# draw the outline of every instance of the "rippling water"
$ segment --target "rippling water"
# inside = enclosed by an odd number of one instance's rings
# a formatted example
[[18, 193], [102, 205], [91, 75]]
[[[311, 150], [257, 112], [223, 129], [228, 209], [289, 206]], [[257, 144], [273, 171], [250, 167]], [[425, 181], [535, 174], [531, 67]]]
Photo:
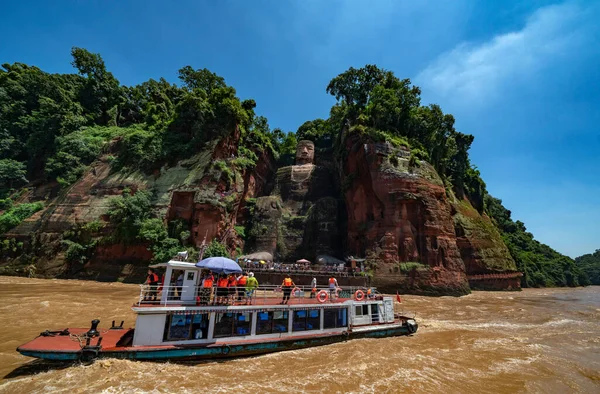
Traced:
[[260, 392], [345, 392], [364, 393], [397, 392], [600, 392], [600, 287], [569, 289], [528, 289], [520, 293], [478, 292], [461, 298], [404, 296], [402, 306], [403, 310], [416, 312], [420, 327], [418, 333], [411, 337], [354, 340], [328, 346], [283, 352], [258, 357], [198, 364], [180, 364], [102, 360], [89, 365], [51, 366], [19, 355], [15, 350], [17, 346], [33, 338], [45, 329], [60, 329], [68, 327], [88, 327], [93, 318], [101, 319], [101, 327], [108, 327], [112, 320], [125, 320], [125, 326], [133, 326], [135, 317], [130, 308], [140, 289], [134, 285], [67, 280], [46, 280], [0, 277], [0, 393], [54, 392], [71, 393], [211, 392], [255, 393]]

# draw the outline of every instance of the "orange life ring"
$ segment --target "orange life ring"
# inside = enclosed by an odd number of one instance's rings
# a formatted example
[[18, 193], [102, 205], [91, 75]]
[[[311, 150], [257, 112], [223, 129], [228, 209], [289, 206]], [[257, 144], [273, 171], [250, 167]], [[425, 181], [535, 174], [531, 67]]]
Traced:
[[301, 292], [301, 289], [297, 287], [294, 287], [292, 290], [291, 295], [294, 297], [301, 297], [295, 293], [300, 292]]
[[355, 300], [357, 301], [361, 301], [365, 299], [365, 293], [361, 290], [357, 290], [354, 295]]
[[317, 293], [317, 300], [321, 303], [323, 303], [327, 301], [329, 297], [329, 296], [327, 292], [328, 291], [322, 290]]

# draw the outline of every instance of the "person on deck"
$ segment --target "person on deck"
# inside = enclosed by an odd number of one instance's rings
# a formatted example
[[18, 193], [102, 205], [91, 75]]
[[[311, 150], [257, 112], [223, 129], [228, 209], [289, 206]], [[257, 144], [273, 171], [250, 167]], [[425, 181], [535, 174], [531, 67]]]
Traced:
[[333, 297], [335, 294], [335, 292], [338, 287], [338, 283], [336, 278], [332, 276], [329, 279], [329, 286], [330, 298], [334, 298]]
[[149, 286], [147, 294], [147, 297], [144, 298], [144, 301], [156, 301], [157, 295], [157, 291], [159, 280], [159, 276], [155, 273], [154, 269], [150, 268], [147, 273], [148, 273], [147, 280], [146, 278], [145, 284]]
[[317, 287], [317, 280], [314, 276], [311, 282], [311, 291], [310, 298], [314, 298], [316, 297]]
[[294, 288], [295, 284], [288, 273], [286, 275], [282, 283], [283, 299], [281, 303], [282, 304], [287, 304], [289, 301], [292, 289]]
[[236, 298], [236, 294], [237, 282], [236, 277], [233, 273], [228, 276], [228, 297], [232, 305]]
[[249, 306], [251, 304], [253, 295], [255, 291], [258, 287], [259, 285], [257, 280], [254, 276], [254, 272], [250, 272], [247, 279], [246, 284], [245, 291], [246, 289], [246, 302]]
[[237, 302], [241, 302], [244, 296], [245, 287], [247, 283], [248, 276], [244, 273], [242, 273], [236, 278], [237, 284]]
[[215, 279], [212, 273], [212, 272], [209, 271], [204, 278], [202, 282], [201, 302], [205, 304], [209, 304], [211, 299], [212, 291]]
[[181, 299], [182, 294], [182, 290], [184, 279], [184, 272], [182, 271], [177, 278], [176, 282], [177, 298], [180, 299]]
[[219, 278], [217, 283], [217, 287], [216, 302], [221, 304], [226, 302], [228, 291], [227, 286], [228, 288], [228, 280], [225, 274], [222, 274]]

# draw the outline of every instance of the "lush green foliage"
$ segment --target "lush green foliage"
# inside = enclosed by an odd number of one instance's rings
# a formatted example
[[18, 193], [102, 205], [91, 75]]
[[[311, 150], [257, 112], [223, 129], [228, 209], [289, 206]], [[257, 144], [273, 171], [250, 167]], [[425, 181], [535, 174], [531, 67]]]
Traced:
[[473, 141], [473, 136], [464, 134], [454, 130], [454, 116], [444, 113], [438, 105], [421, 106], [420, 90], [407, 79], [400, 80], [391, 71], [383, 70], [371, 64], [359, 69], [351, 68], [331, 80], [326, 90], [339, 101], [332, 109], [330, 118], [326, 121], [318, 119], [304, 124], [298, 131], [299, 135], [309, 138], [321, 138], [329, 133], [341, 146], [340, 131], [346, 129], [350, 132], [363, 134], [376, 142], [387, 141], [397, 146], [409, 146], [416, 150], [414, 164], [417, 158], [429, 161], [442, 177], [450, 181], [459, 197], [466, 193], [479, 211], [483, 211], [483, 197], [485, 193], [485, 184], [481, 179], [477, 170], [469, 162], [468, 151]]
[[33, 203], [24, 203], [13, 206], [2, 214], [0, 217], [0, 234], [4, 234], [4, 233], [20, 224], [21, 222], [43, 208], [43, 203], [39, 202]]
[[[187, 225], [180, 221], [172, 221], [167, 227], [162, 219], [151, 217], [150, 195], [146, 192], [139, 191], [133, 195], [125, 192], [122, 197], [113, 198], [110, 204], [108, 215], [116, 230], [112, 236], [116, 242], [145, 242], [153, 254], [153, 262], [166, 262], [179, 252], [186, 249], [185, 244], [190, 235], [185, 229]], [[190, 252], [196, 252], [192, 249], [188, 249]]]
[[132, 195], [125, 191], [122, 197], [115, 197], [110, 201], [109, 208], [107, 213], [111, 221], [115, 226], [115, 231], [113, 235], [115, 239], [126, 243], [130, 243], [136, 240], [139, 235], [145, 220], [150, 218], [151, 209], [150, 196], [146, 191], [139, 191]]
[[289, 150], [289, 136], [279, 130], [270, 130], [266, 118], [254, 115], [255, 100], [239, 100], [234, 88], [226, 84], [223, 78], [206, 69], [195, 70], [188, 65], [179, 70], [180, 87], [163, 79], [148, 81], [133, 87], [121, 86], [118, 81], [107, 69], [101, 56], [80, 48], [72, 48], [73, 63], [79, 74], [49, 74], [38, 68], [19, 63], [2, 65], [0, 72], [0, 191], [20, 186], [29, 180], [45, 176], [67, 185], [78, 179], [90, 163], [97, 158], [109, 141], [118, 139], [116, 165], [150, 172], [165, 163], [188, 157], [198, 152], [206, 142], [230, 135], [237, 129], [240, 134], [239, 152], [233, 165], [241, 169], [253, 168], [260, 153], [268, 149], [276, 159], [282, 144]]
[[229, 253], [225, 245], [224, 245], [214, 238], [208, 245], [205, 250], [203, 256], [203, 258], [214, 257], [218, 257], [222, 256], [225, 257], [229, 257]]
[[14, 187], [22, 186], [23, 184], [27, 183], [26, 174], [26, 165], [23, 163], [15, 160], [9, 159], [0, 159], [0, 193], [4, 193]]
[[589, 283], [582, 283], [587, 284], [600, 285], [600, 249], [597, 249], [594, 253], [590, 254], [583, 255], [574, 259], [577, 265], [587, 276]]
[[584, 272], [576, 265], [574, 260], [557, 252], [548, 246], [534, 239], [533, 235], [527, 231], [525, 225], [520, 221], [512, 221], [511, 212], [502, 205], [502, 201], [487, 194], [485, 198], [486, 211], [496, 224], [518, 268], [524, 275], [522, 282], [523, 287], [577, 286], [588, 284], [588, 279]]

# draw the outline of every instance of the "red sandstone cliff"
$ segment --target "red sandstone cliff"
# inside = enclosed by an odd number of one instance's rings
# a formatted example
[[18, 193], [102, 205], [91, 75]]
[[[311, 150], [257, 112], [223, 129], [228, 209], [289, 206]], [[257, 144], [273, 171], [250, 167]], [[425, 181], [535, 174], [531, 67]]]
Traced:
[[[457, 245], [451, 210], [443, 183], [433, 168], [427, 162], [410, 160], [410, 152], [402, 148], [394, 148], [388, 143], [374, 144], [355, 134], [348, 136], [344, 142], [345, 156], [341, 161], [341, 176], [348, 217], [348, 237], [349, 253], [360, 256], [369, 256], [370, 261], [376, 262], [374, 284], [386, 291], [394, 291], [398, 289], [420, 293], [455, 294], [467, 294], [469, 290], [464, 264]], [[425, 266], [410, 270], [401, 262], [418, 262]]]

